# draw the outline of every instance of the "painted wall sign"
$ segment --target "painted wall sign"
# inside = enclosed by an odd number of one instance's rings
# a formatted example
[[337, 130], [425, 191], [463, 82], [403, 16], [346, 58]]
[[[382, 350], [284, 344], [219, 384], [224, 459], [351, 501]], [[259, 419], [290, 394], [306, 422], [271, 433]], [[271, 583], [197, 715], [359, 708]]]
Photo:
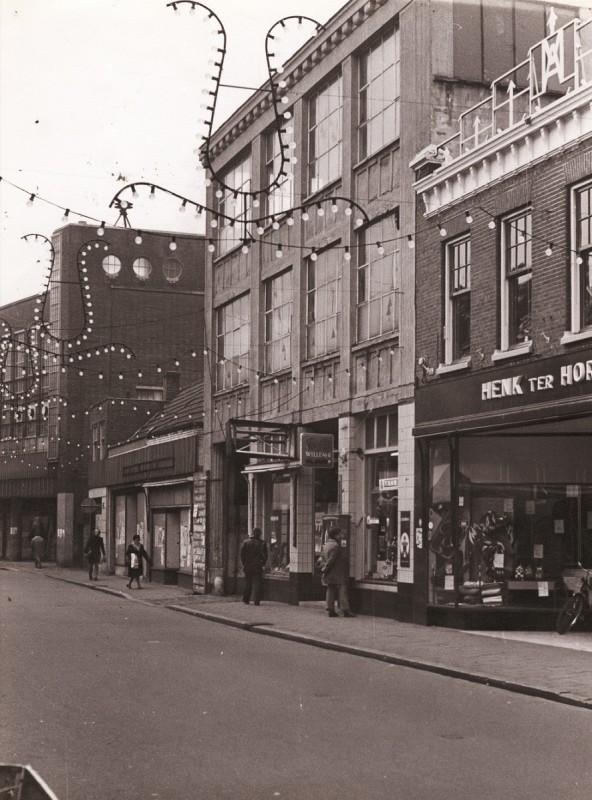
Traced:
[[561, 366], [557, 372], [537, 375], [530, 377], [521, 374], [483, 382], [481, 386], [481, 400], [486, 401], [498, 398], [517, 396], [522, 396], [529, 393], [539, 393], [556, 388], [568, 387], [585, 382], [592, 382], [592, 359], [584, 361], [578, 361]]

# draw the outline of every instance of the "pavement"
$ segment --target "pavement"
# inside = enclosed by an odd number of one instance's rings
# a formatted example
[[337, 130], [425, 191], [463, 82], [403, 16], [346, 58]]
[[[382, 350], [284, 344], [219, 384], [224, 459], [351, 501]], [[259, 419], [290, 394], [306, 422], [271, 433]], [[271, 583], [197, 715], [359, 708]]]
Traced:
[[563, 636], [549, 632], [462, 631], [436, 627], [429, 627], [363, 615], [351, 619], [326, 617], [323, 602], [302, 602], [299, 606], [263, 601], [260, 606], [246, 605], [236, 596], [197, 595], [186, 589], [143, 581], [141, 590], [127, 588], [125, 576], [100, 575], [98, 581], [89, 581], [87, 570], [45, 564], [40, 571], [30, 562], [3, 562], [0, 569], [36, 573], [41, 578], [56, 579], [144, 604], [162, 606], [174, 612], [187, 614], [215, 623], [229, 625], [258, 635], [269, 636], [460, 679], [592, 710], [592, 632], [571, 632]]

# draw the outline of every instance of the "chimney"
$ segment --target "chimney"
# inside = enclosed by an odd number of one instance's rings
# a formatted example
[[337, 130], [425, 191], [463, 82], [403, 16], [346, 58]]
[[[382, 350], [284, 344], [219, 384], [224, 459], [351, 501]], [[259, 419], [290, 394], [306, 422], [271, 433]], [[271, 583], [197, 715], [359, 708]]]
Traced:
[[167, 402], [171, 401], [180, 391], [180, 373], [175, 371], [170, 371], [165, 373], [163, 384], [164, 401]]

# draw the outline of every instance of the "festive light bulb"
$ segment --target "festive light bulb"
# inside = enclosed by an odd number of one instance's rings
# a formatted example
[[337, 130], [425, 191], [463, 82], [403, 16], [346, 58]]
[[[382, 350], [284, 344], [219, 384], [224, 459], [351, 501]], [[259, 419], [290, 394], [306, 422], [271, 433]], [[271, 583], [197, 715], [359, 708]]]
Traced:
[[466, 221], [468, 224], [472, 224], [473, 222], [473, 217], [472, 215], [468, 210], [465, 214]]
[[344, 255], [344, 260], [346, 261], [350, 261], [351, 259], [351, 253], [349, 249], [346, 245]]
[[491, 219], [488, 224], [488, 226], [491, 230], [495, 230], [496, 226], [496, 223], [494, 219]]
[[141, 231], [138, 231], [136, 236], [134, 240], [137, 245], [138, 245], [142, 244], [143, 240], [142, 238]]
[[447, 230], [439, 223], [437, 223], [437, 225], [439, 232], [442, 237], [445, 237], [447, 234]]
[[411, 235], [408, 235], [407, 238], [407, 242], [409, 249], [414, 249], [415, 247], [415, 243]]

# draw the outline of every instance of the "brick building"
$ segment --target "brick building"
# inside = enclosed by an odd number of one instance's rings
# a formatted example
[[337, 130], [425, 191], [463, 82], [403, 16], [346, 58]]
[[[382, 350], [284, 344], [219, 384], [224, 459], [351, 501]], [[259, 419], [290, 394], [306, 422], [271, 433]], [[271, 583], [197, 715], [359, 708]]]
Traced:
[[425, 151], [416, 159], [418, 204], [416, 262], [416, 349], [422, 377], [416, 395], [416, 437], [423, 492], [418, 493], [418, 528], [415, 544], [414, 612], [416, 620], [468, 627], [551, 627], [559, 604], [580, 563], [592, 567], [592, 136], [590, 72], [592, 68], [592, 23], [575, 20], [561, 27], [551, 18], [547, 37], [530, 49], [527, 59], [493, 82], [490, 96], [461, 116], [458, 134]]
[[[253, 94], [206, 142], [202, 161], [213, 173], [207, 204], [218, 212], [209, 219], [212, 235], [206, 282], [206, 467], [211, 475], [208, 585], [231, 593], [240, 590], [239, 542], [255, 524], [261, 526], [272, 553], [266, 585], [268, 596], [291, 602], [322, 596], [317, 560], [326, 527], [337, 519], [345, 530], [357, 607], [372, 613], [410, 617], [412, 608], [416, 470], [413, 435], [415, 378], [414, 177], [408, 165], [420, 148], [455, 131], [459, 114], [486, 94], [492, 77], [507, 69], [544, 34], [547, 8], [539, 3], [493, 6], [460, 3], [386, 0], [351, 0], [281, 68], [270, 58], [282, 116], [277, 120], [270, 91]], [[278, 56], [274, 29], [272, 55]]]
[[[153, 231], [137, 232], [128, 228], [96, 227], [81, 223], [65, 225], [39, 246], [47, 248], [51, 269], [45, 302], [37, 305], [32, 297], [0, 308], [3, 378], [0, 435], [0, 537], [2, 558], [17, 560], [30, 557], [30, 537], [37, 530], [47, 539], [47, 556], [65, 565], [79, 562], [88, 519], [80, 506], [87, 493], [88, 462], [95, 454], [136, 430], [163, 398], [167, 381], [183, 387], [201, 377], [203, 357], [203, 285], [204, 237]], [[89, 426], [90, 407], [99, 398], [108, 398], [125, 412], [106, 438], [105, 428]]]

